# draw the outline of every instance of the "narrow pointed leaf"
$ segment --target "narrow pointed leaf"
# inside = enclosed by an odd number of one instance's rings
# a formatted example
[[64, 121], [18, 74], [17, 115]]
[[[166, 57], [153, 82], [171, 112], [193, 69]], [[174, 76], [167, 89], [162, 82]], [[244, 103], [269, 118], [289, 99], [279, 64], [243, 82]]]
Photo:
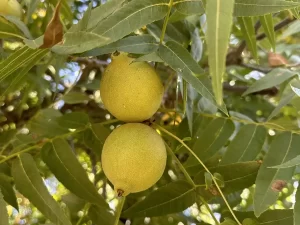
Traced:
[[276, 38], [274, 29], [274, 25], [273, 18], [272, 14], [268, 14], [264, 15], [259, 17], [259, 18], [265, 33], [271, 45], [274, 52], [276, 51]]
[[234, 12], [235, 16], [258, 16], [266, 14], [273, 13], [285, 10], [294, 8], [300, 6], [300, 1], [299, 3], [295, 2], [291, 2], [283, 0], [235, 0], [235, 8]]
[[145, 54], [156, 51], [158, 48], [158, 44], [156, 40], [153, 36], [149, 35], [143, 35], [141, 36], [133, 36], [127, 37], [118, 41], [105, 46], [104, 47], [96, 48], [85, 53], [81, 55], [84, 56], [96, 56], [115, 52], [116, 51], [121, 51], [130, 53], [141, 54]]
[[289, 132], [284, 132], [286, 133], [279, 134], [273, 141], [268, 152], [265, 157], [258, 173], [256, 181], [256, 187], [254, 195], [254, 211], [256, 216], [259, 216], [271, 206], [277, 199], [280, 191], [281, 185], [288, 181], [292, 178], [294, 171], [294, 167], [285, 169], [274, 169], [269, 167], [275, 166], [286, 162], [296, 157], [299, 152], [300, 140], [300, 136]]
[[[213, 94], [210, 81], [206, 76], [202, 75], [204, 71], [203, 70], [192, 57], [188, 51], [181, 45], [173, 41], [169, 41], [164, 45], [159, 46], [159, 55], [168, 65], [179, 73], [196, 91], [204, 97], [208, 99], [211, 103], [217, 106], [216, 99]], [[224, 104], [222, 106], [218, 106], [220, 110], [227, 114], [227, 110]]]
[[89, 118], [87, 114], [80, 112], [71, 112], [73, 113], [68, 113], [62, 116], [57, 118], [56, 121], [63, 127], [73, 129], [77, 129], [87, 127], [87, 126], [89, 123]]
[[256, 36], [254, 26], [253, 18], [251, 17], [238, 17], [238, 20], [241, 27], [241, 30], [243, 34], [243, 36], [247, 44], [247, 46], [257, 63], [258, 61], [257, 46], [256, 41]]
[[278, 85], [291, 78], [295, 76], [296, 76], [297, 73], [289, 70], [287, 69], [278, 68], [273, 70], [262, 78], [257, 81], [252, 85], [249, 87], [245, 93], [243, 93], [243, 96], [259, 91]]
[[262, 126], [252, 125], [246, 125], [241, 127], [241, 128], [233, 140], [228, 147], [226, 152], [222, 159], [220, 165], [224, 165], [237, 162], [242, 162], [255, 160], [257, 156], [261, 150], [265, 140], [267, 133], [266, 129]]
[[12, 182], [12, 178], [2, 173], [0, 173], [0, 189], [3, 195], [3, 197], [5, 201], [16, 209], [18, 210], [19, 209], [15, 192], [14, 191]]
[[172, 213], [180, 212], [184, 210], [193, 204], [196, 200], [196, 193], [192, 185], [184, 181], [179, 180], [168, 184], [156, 190], [149, 194], [146, 198], [142, 200], [123, 212], [123, 216], [130, 217], [160, 216]]
[[207, 27], [206, 39], [208, 48], [208, 57], [210, 69], [210, 74], [212, 78], [212, 85], [214, 94], [218, 105], [222, 105], [223, 99], [223, 89], [222, 85], [223, 81], [223, 77], [225, 70], [226, 57], [229, 39], [229, 37], [231, 30], [231, 26], [233, 18], [234, 0], [225, 0], [227, 1], [219, 0], [209, 0], [206, 5]]
[[45, 144], [41, 151], [42, 158], [52, 172], [61, 183], [72, 192], [79, 197], [84, 199], [88, 201], [99, 205], [106, 206], [106, 202], [97, 192], [94, 186], [88, 178], [86, 173], [77, 159], [68, 143], [64, 139], [58, 138], [49, 143]]
[[210, 123], [201, 134], [194, 144], [192, 149], [198, 156], [199, 157], [204, 161], [208, 159], [217, 153], [226, 143], [234, 131], [235, 127], [233, 122], [229, 119], [217, 118]]
[[271, 168], [275, 168], [279, 169], [294, 167], [300, 165], [300, 155], [298, 155], [298, 156], [280, 165], [269, 167]]
[[9, 225], [9, 221], [8, 214], [6, 207], [6, 204], [4, 200], [3, 201], [3, 196], [1, 192], [1, 189], [0, 192], [0, 224], [3, 225]]
[[143, 26], [153, 22], [161, 19], [167, 14], [168, 8], [168, 0], [133, 0], [123, 6], [105, 19], [100, 22], [96, 27], [92, 29], [87, 32], [67, 32], [64, 37], [64, 42], [62, 45], [58, 45], [53, 48], [54, 51], [60, 54], [82, 53], [83, 52], [92, 49], [96, 47], [100, 47], [117, 41], [129, 34], [135, 31]]
[[12, 170], [12, 174], [15, 181], [16, 187], [21, 194], [28, 198], [30, 202], [38, 208], [44, 215], [46, 217], [54, 223], [61, 225], [71, 225], [71, 223], [62, 210], [59, 205], [52, 197], [45, 186], [43, 181], [35, 164], [35, 162], [31, 155], [24, 153], [19, 156], [18, 158], [13, 161]]

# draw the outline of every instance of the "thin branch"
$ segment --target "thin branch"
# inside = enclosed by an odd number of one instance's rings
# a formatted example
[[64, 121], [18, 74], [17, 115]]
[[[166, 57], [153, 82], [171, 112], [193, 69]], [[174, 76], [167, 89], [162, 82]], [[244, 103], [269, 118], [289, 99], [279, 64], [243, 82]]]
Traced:
[[120, 197], [120, 201], [117, 208], [116, 212], [116, 216], [115, 220], [114, 225], [118, 225], [119, 223], [120, 218], [122, 211], [125, 201], [126, 197]]

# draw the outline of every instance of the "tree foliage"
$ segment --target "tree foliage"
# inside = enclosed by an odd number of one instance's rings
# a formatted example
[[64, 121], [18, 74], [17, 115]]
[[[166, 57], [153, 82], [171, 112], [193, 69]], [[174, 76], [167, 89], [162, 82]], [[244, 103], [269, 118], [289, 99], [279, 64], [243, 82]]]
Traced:
[[[121, 225], [161, 224], [284, 225], [300, 225], [300, 193], [299, 189], [300, 141], [299, 117], [300, 103], [299, 58], [300, 0], [121, 0], [95, 1], [52, 0], [46, 1], [22, 0], [23, 18], [0, 14], [0, 224], [45, 224], [78, 225], [82, 224]], [[123, 123], [112, 117], [102, 104], [99, 88], [101, 75], [116, 51], [129, 53], [137, 61], [145, 61], [153, 64], [163, 81], [165, 90], [162, 106], [155, 115], [153, 126], [164, 139], [168, 152], [167, 167], [162, 178], [150, 189], [127, 196], [125, 200], [116, 196], [110, 182], [105, 176], [101, 168], [101, 153], [104, 142], [113, 129]]]

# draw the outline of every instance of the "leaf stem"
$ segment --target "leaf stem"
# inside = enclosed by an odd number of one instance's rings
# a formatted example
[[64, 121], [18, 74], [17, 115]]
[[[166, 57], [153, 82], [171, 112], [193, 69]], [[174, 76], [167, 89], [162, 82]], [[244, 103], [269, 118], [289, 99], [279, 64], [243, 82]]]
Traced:
[[179, 160], [170, 147], [165, 143], [165, 144], [167, 148], [167, 150], [172, 157], [176, 162], [178, 164], [179, 168], [183, 173], [188, 182], [192, 185], [193, 185], [194, 188], [198, 187], [197, 186], [192, 179], [188, 173]]
[[220, 225], [220, 223], [219, 222], [210, 208], [208, 204], [203, 197], [199, 196], [201, 201], [205, 206], [215, 222], [216, 225]]
[[170, 132], [157, 124], [154, 124], [154, 126], [162, 131], [176, 140], [184, 146], [197, 160], [203, 167], [207, 173], [208, 172], [211, 175], [212, 179], [218, 190], [226, 205], [231, 213], [233, 217], [239, 225], [241, 225], [241, 223], [236, 216], [231, 208], [224, 195], [215, 178], [208, 168], [205, 165], [200, 159], [192, 150], [192, 149], [187, 146], [184, 141], [183, 141], [175, 135]]
[[119, 223], [120, 216], [122, 212], [123, 207], [125, 202], [126, 197], [122, 197], [121, 196], [120, 201], [116, 210], [116, 216], [115, 220], [114, 225], [118, 225]]
[[169, 6], [167, 14], [165, 18], [163, 26], [162, 31], [160, 38], [160, 44], [162, 44], [164, 39], [165, 34], [168, 22], [172, 7], [173, 7], [173, 0], [170, 0], [169, 4], [167, 5]]

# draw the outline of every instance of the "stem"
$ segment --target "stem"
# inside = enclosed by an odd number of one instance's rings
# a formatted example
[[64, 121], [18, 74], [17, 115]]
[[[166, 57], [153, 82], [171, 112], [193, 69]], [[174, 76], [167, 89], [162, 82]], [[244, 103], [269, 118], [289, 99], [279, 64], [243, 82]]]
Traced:
[[198, 187], [197, 186], [192, 179], [188, 173], [179, 160], [170, 147], [165, 143], [168, 152], [177, 163], [180, 169], [183, 173], [188, 182], [192, 185], [193, 185], [194, 188]]
[[10, 159], [11, 159], [23, 153], [25, 153], [37, 148], [41, 147], [37, 145], [35, 145], [30, 147], [29, 147], [25, 149], [15, 153], [8, 156], [2, 160], [0, 160], [0, 164], [1, 164], [9, 160]]
[[212, 217], [215, 222], [216, 225], [220, 225], [219, 221], [218, 221], [210, 208], [207, 202], [200, 196], [201, 203], [202, 201], [203, 203]]
[[207, 173], [208, 172], [211, 175], [212, 179], [218, 190], [226, 205], [234, 218], [239, 225], [241, 225], [240, 221], [238, 219], [231, 208], [224, 195], [215, 178], [208, 168], [205, 165], [195, 153], [179, 138], [175, 135], [170, 132], [162, 127], [156, 124], [154, 124], [154, 126], [162, 131], [172, 137], [184, 146], [197, 160], [203, 167]]
[[119, 223], [120, 216], [122, 212], [123, 207], [125, 202], [126, 197], [122, 197], [121, 196], [120, 201], [118, 205], [118, 207], [116, 211], [116, 218], [114, 224], [114, 225], [118, 225]]
[[76, 224], [76, 225], [80, 225], [83, 219], [86, 215], [91, 205], [90, 203], [87, 203], [84, 208], [83, 211], [84, 213], [82, 217], [80, 217], [80, 218]]
[[169, 18], [173, 4], [173, 0], [170, 0], [169, 4], [167, 5], [169, 6], [167, 14], [165, 18], [163, 26], [161, 35], [160, 40], [160, 44], [162, 44], [162, 42], [163, 42], [166, 30]]

